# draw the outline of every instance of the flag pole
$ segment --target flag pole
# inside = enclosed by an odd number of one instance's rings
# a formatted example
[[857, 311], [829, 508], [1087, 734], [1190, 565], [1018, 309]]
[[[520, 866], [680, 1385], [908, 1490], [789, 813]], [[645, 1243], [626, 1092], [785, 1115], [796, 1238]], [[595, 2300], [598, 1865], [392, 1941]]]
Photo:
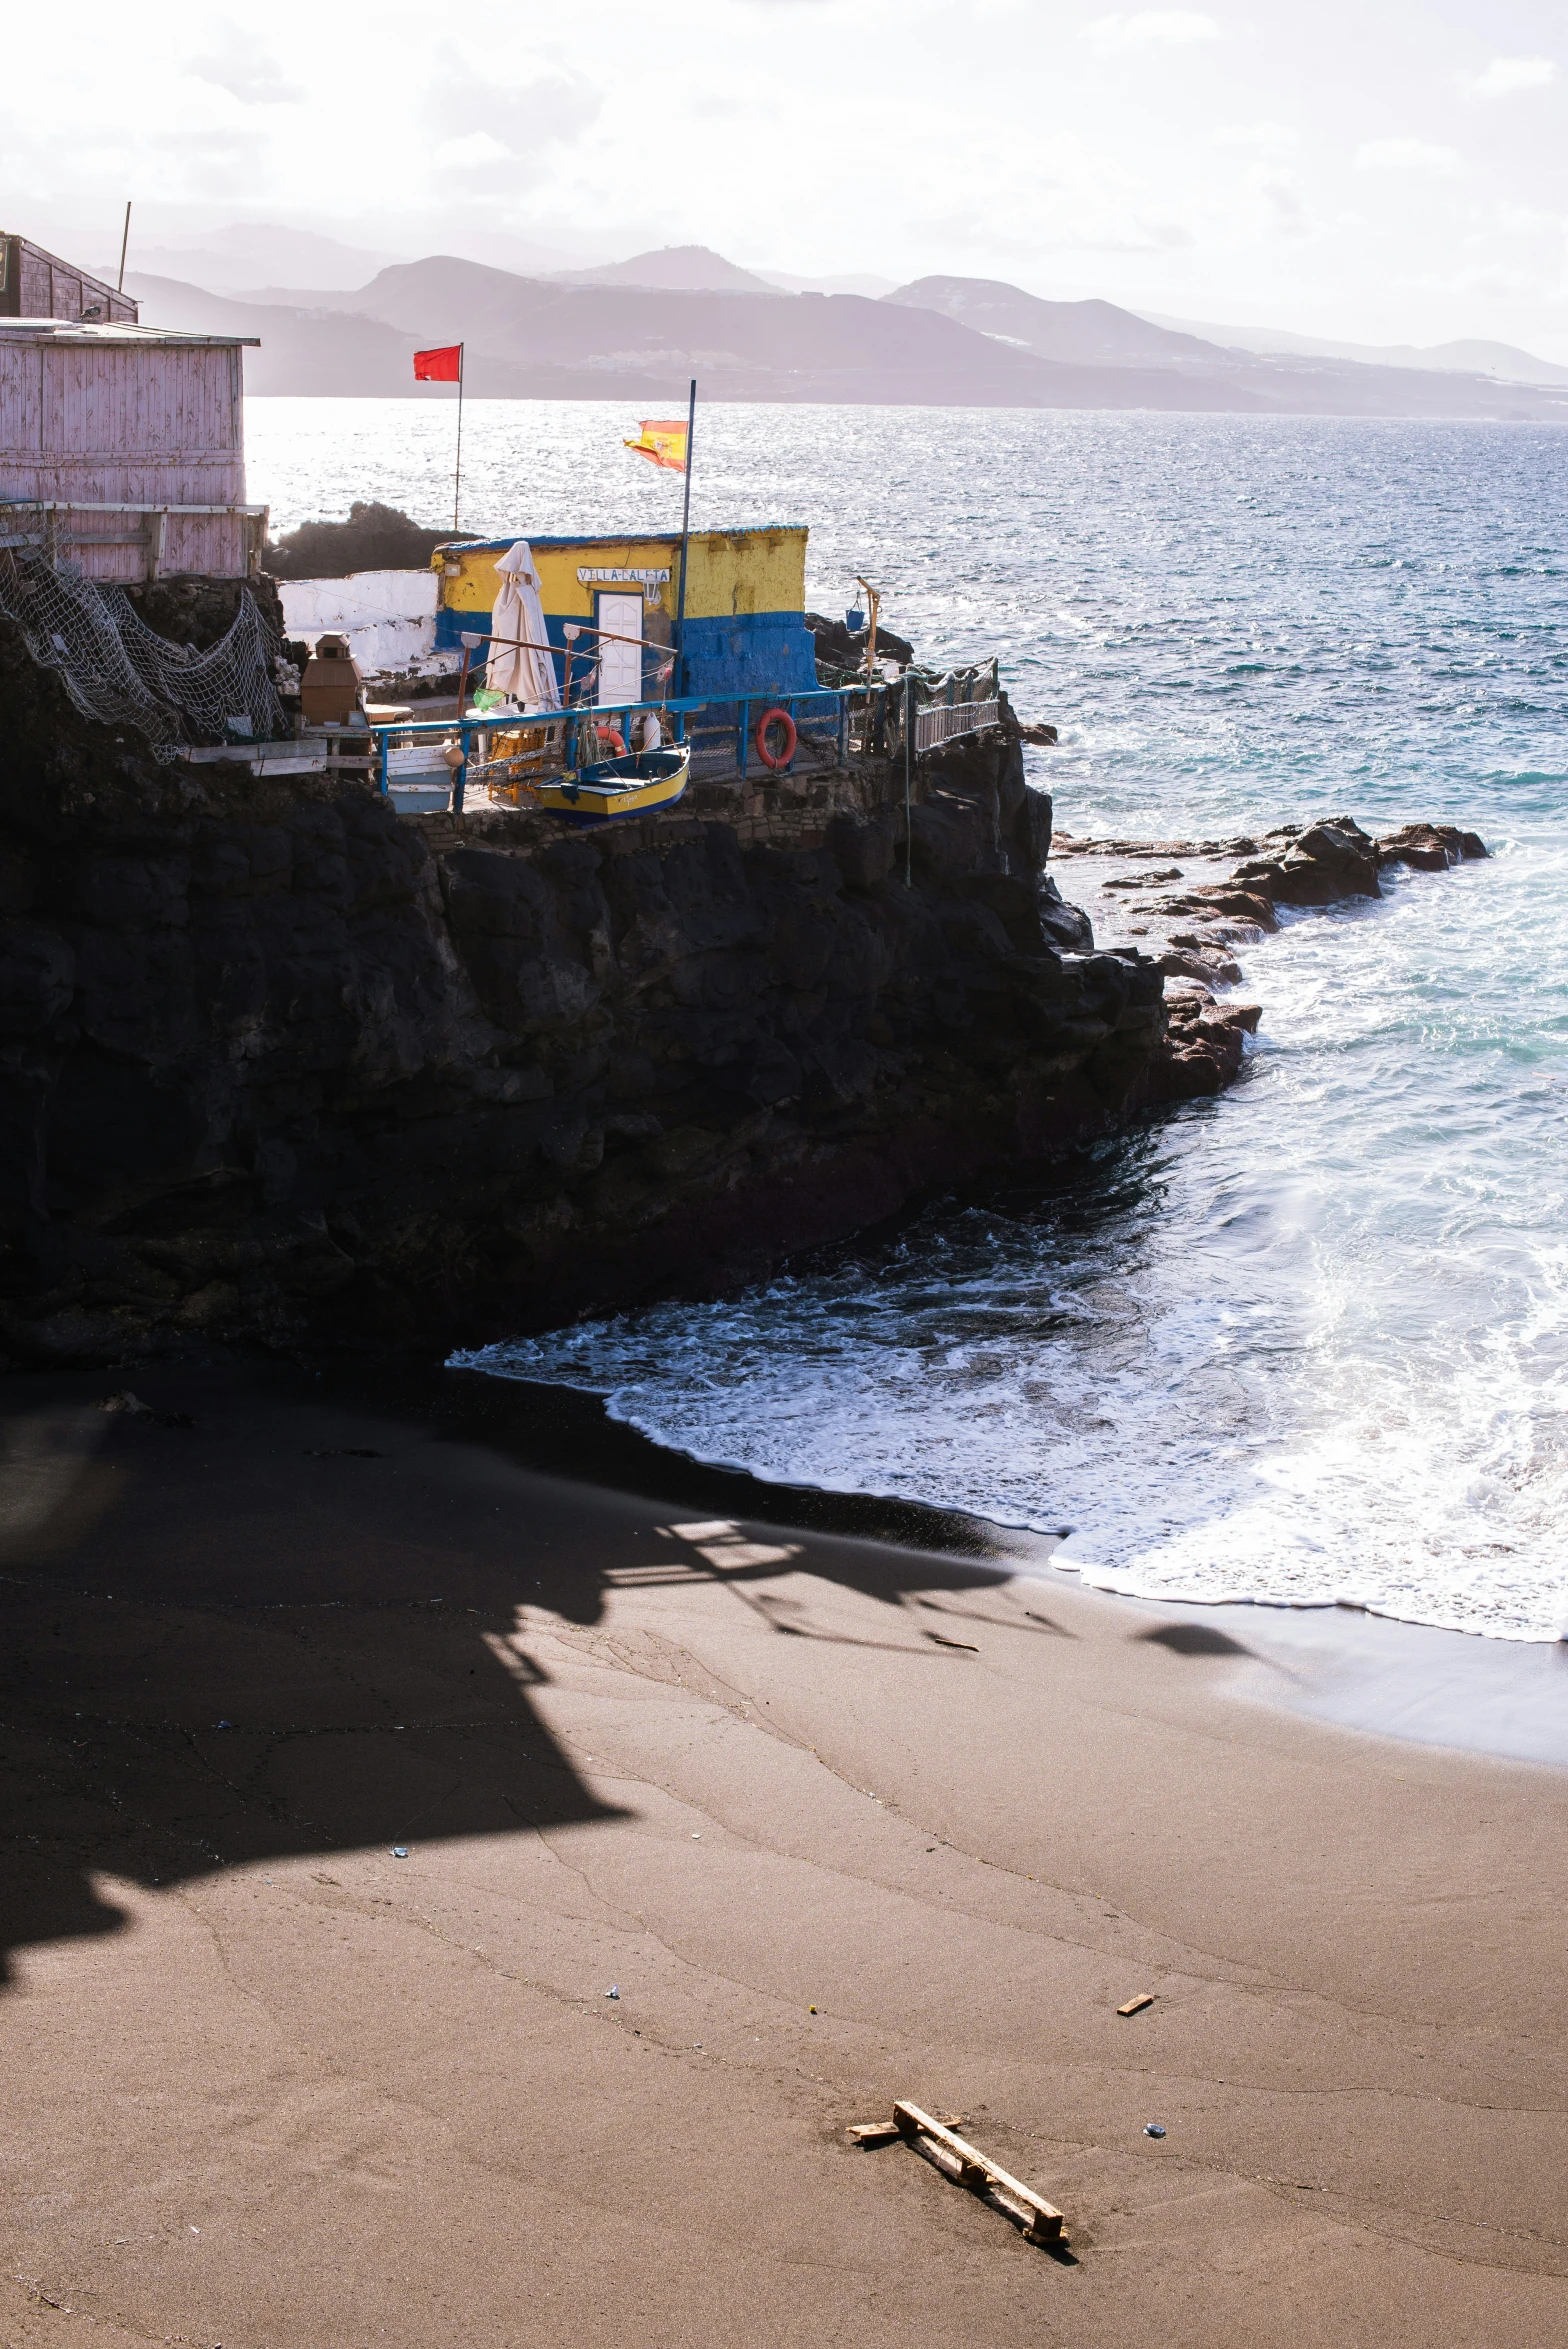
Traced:
[[689, 407], [685, 454], [685, 478], [675, 645], [678, 692], [683, 697], [688, 689], [684, 647], [689, 539], [691, 474], [697, 382], [692, 379], [690, 385]]
[[461, 341], [458, 346], [459, 357], [456, 452], [454, 486], [454, 536], [459, 529], [461, 458], [464, 382], [464, 362], [465, 346]]

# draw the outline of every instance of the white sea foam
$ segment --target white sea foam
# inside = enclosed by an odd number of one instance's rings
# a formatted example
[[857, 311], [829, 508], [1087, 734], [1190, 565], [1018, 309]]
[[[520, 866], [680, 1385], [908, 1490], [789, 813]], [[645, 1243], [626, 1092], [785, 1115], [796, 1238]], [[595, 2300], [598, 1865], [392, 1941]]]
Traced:
[[893, 1244], [774, 1281], [730, 1302], [656, 1310], [485, 1350], [474, 1367], [603, 1392], [613, 1414], [667, 1445], [774, 1480], [911, 1498], [1047, 1533], [1072, 1528], [1059, 1559], [1105, 1588], [1205, 1601], [1347, 1602], [1411, 1619], [1518, 1639], [1555, 1638], [1565, 1626], [1563, 1523], [1568, 1522], [1568, 1236], [1560, 1142], [1565, 1094], [1550, 1033], [1530, 1032], [1531, 1000], [1559, 1021], [1568, 955], [1540, 997], [1490, 963], [1503, 921], [1530, 931], [1568, 878], [1561, 851], [1400, 885], [1385, 906], [1303, 921], [1249, 952], [1248, 984], [1266, 1011], [1248, 1082], [1229, 1097], [1098, 1151], [1074, 1188], [931, 1212]]

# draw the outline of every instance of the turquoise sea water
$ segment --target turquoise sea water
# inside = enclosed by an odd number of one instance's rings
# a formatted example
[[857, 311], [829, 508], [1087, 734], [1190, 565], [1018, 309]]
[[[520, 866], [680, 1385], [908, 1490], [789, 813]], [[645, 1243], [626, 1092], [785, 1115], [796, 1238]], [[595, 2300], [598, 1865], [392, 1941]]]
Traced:
[[[1506, 426], [966, 411], [722, 408], [702, 416], [693, 512], [704, 522], [809, 521], [812, 600], [840, 610], [859, 571], [886, 587], [886, 618], [935, 661], [998, 650], [1017, 707], [1060, 725], [1060, 750], [1035, 757], [1069, 831], [1217, 835], [1347, 808], [1372, 830], [1424, 816], [1463, 820], [1494, 848], [1488, 864], [1397, 882], [1383, 904], [1298, 921], [1245, 953], [1245, 994], [1265, 1007], [1246, 1080], [1225, 1098], [1141, 1127], [1039, 1183], [927, 1209], [915, 1224], [718, 1305], [672, 1307], [490, 1351], [484, 1368], [601, 1391], [615, 1412], [663, 1442], [776, 1479], [908, 1496], [1070, 1536], [1061, 1557], [1104, 1586], [1206, 1599], [1352, 1600], [1389, 1613], [1518, 1639], [1558, 1637], [1568, 1613], [1568, 1104], [1568, 433]], [[464, 523], [487, 531], [665, 526], [680, 486], [619, 451], [636, 418], [616, 405], [470, 403]], [[284, 522], [374, 495], [441, 519], [451, 419], [415, 403], [252, 401], [252, 485]]]

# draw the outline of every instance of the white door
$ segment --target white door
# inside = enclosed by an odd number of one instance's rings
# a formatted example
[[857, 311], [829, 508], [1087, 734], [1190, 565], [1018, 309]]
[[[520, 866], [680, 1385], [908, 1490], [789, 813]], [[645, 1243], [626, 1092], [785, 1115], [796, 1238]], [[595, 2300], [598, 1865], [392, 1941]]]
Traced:
[[601, 594], [598, 601], [599, 653], [598, 704], [611, 706], [633, 704], [643, 700], [642, 677], [643, 598], [639, 595]]

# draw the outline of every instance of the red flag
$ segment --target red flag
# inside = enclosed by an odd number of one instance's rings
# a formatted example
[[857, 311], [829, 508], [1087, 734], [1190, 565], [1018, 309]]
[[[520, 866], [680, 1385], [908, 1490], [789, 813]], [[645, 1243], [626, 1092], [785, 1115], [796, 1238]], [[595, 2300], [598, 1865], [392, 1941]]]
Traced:
[[463, 344], [418, 351], [414, 355], [414, 376], [416, 381], [461, 382]]

